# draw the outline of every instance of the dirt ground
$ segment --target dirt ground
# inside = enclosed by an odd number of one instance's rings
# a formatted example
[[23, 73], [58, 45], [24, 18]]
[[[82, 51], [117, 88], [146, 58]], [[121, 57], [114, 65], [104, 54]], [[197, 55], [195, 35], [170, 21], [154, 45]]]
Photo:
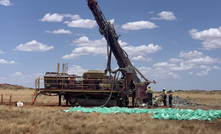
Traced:
[[[12, 133], [16, 132], [25, 133], [52, 133], [56, 127], [60, 128], [53, 133], [56, 133], [147, 133], [145, 132], [154, 133], [221, 133], [221, 119], [210, 121], [183, 121], [165, 120], [161, 120], [151, 119], [149, 115], [139, 115], [131, 114], [133, 115], [120, 114], [114, 115], [92, 114], [81, 114], [74, 112], [73, 114], [63, 113], [60, 111], [70, 109], [71, 105], [65, 106], [65, 100], [62, 99], [62, 105], [58, 107], [58, 96], [49, 96], [39, 95], [34, 105], [31, 105], [31, 94], [33, 94], [34, 90], [0, 90], [0, 94], [4, 94], [3, 95], [4, 104], [0, 103], [0, 134], [7, 133]], [[178, 107], [181, 109], [196, 109], [200, 108], [205, 110], [216, 109], [221, 109], [221, 93], [206, 93], [182, 92], [174, 92], [172, 96], [179, 96], [199, 105], [192, 107]], [[16, 101], [20, 101], [24, 102], [24, 107], [16, 107], [15, 104]], [[9, 105], [9, 100], [11, 94], [12, 96], [11, 100], [12, 102], [10, 107]], [[14, 126], [19, 124], [23, 124], [14, 130]], [[119, 129], [115, 129], [109, 126], [111, 124]], [[69, 120], [67, 121], [73, 124], [66, 124], [64, 120]], [[104, 124], [99, 126], [95, 125], [96, 123]], [[38, 118], [34, 119], [32, 117], [38, 115]], [[63, 124], [57, 123], [59, 124], [53, 122], [64, 122]], [[72, 123], [74, 122], [72, 121], [79, 122], [79, 124]], [[34, 123], [33, 120], [40, 120]], [[154, 95], [159, 95], [159, 93], [154, 93]], [[50, 122], [52, 124], [47, 124], [46, 122]], [[97, 121], [92, 124], [93, 120]], [[113, 125], [115, 124], [120, 124], [117, 126]], [[76, 125], [80, 125], [77, 129]], [[19, 118], [25, 118], [23, 120]], [[43, 123], [46, 126], [42, 126]], [[53, 116], [58, 116], [57, 118]], [[128, 124], [130, 123], [135, 125]], [[108, 118], [109, 120], [105, 119]]]

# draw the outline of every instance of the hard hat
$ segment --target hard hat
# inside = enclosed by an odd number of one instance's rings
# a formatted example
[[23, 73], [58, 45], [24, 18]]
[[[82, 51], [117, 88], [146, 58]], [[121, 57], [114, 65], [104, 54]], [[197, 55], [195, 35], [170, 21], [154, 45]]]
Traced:
[[165, 88], [162, 89], [165, 90]]
[[147, 86], [150, 88], [152, 86]]

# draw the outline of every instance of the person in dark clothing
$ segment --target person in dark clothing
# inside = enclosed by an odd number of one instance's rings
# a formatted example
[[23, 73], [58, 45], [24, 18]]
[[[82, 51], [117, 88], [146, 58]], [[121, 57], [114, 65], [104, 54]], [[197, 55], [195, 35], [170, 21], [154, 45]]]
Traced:
[[173, 99], [172, 95], [172, 91], [170, 89], [169, 94], [169, 106], [171, 109], [172, 105], [172, 99]]
[[163, 94], [162, 92], [164, 106], [167, 106], [166, 102], [167, 96], [167, 91], [166, 93], [165, 88], [163, 88]]

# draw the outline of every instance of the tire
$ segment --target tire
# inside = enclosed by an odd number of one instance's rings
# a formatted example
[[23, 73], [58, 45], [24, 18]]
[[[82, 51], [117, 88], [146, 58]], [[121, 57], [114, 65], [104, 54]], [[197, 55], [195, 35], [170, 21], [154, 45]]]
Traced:
[[73, 96], [69, 98], [69, 103], [73, 106], [76, 104], [77, 100], [77, 98]]

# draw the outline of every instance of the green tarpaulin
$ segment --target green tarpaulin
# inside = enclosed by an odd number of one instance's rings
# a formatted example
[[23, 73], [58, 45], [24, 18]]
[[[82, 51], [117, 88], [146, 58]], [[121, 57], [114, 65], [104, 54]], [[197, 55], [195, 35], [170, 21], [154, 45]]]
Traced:
[[170, 108], [162, 109], [163, 108], [153, 109], [148, 109], [130, 108], [111, 107], [110, 108], [104, 107], [103, 108], [99, 107], [88, 108], [82, 107], [78, 106], [80, 107], [75, 107], [71, 108], [68, 110], [63, 110], [63, 112], [73, 112], [75, 111], [87, 113], [94, 112], [98, 112], [107, 114], [114, 113], [118, 114], [119, 113], [125, 113], [129, 114], [133, 113], [138, 114], [144, 113], [145, 114], [152, 113], [152, 114], [151, 118], [158, 119], [162, 119], [181, 120], [205, 120], [210, 121], [214, 119], [221, 118], [221, 110], [203, 110], [199, 109], [195, 110], [189, 109], [183, 109], [173, 108], [175, 109]]

